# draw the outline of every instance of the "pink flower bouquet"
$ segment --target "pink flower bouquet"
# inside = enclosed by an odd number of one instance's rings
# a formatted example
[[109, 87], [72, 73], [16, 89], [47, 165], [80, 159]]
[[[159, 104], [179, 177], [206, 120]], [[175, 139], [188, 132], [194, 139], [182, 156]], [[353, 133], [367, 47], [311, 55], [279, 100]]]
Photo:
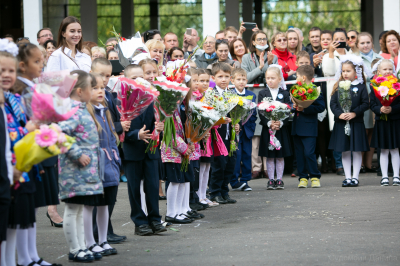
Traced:
[[75, 138], [69, 136], [62, 132], [60, 127], [54, 123], [48, 126], [46, 125], [41, 125], [39, 129], [31, 132], [15, 144], [14, 149], [16, 160], [16, 168], [23, 172], [29, 172], [34, 165], [54, 156], [65, 153], [69, 150], [75, 141]]
[[64, 98], [68, 98], [75, 85], [77, 81], [78, 76], [76, 74], [74, 75], [70, 75], [70, 71], [68, 70], [64, 70], [60, 71], [48, 72], [43, 72], [39, 78], [38, 79], [39, 83], [44, 83], [51, 86], [54, 91], [59, 95]]

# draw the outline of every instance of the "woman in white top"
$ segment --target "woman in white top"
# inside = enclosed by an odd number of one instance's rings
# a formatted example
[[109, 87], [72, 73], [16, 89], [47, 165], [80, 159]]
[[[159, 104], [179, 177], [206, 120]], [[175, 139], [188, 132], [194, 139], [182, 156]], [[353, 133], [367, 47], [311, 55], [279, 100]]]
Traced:
[[91, 65], [91, 58], [86, 54], [82, 53], [82, 30], [80, 21], [76, 17], [70, 16], [63, 19], [60, 26], [58, 34], [57, 46], [57, 50], [53, 52], [49, 58], [47, 65], [47, 71], [54, 71], [67, 70], [71, 71], [76, 70], [82, 70], [90, 73]]

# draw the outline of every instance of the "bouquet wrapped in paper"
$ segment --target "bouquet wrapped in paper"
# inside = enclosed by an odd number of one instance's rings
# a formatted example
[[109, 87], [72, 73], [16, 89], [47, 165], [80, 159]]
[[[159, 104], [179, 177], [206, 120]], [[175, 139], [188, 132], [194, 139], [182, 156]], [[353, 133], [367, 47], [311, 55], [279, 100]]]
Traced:
[[70, 75], [70, 71], [68, 70], [60, 70], [62, 71], [47, 72], [43, 72], [39, 78], [38, 79], [38, 83], [43, 83], [51, 86], [52, 90], [57, 92], [57, 94], [64, 98], [68, 98], [75, 85], [77, 81], [78, 76], [76, 74], [74, 75]]
[[[384, 106], [390, 106], [393, 101], [399, 96], [400, 89], [400, 85], [399, 80], [393, 75], [388, 75], [384, 76], [378, 75], [380, 76], [376, 76], [371, 80], [371, 84], [373, 88], [375, 96], [379, 99], [380, 103]], [[387, 121], [387, 114], [381, 114], [380, 118]]]
[[[205, 136], [214, 125], [218, 121], [220, 117], [219, 113], [212, 107], [199, 101], [189, 100], [189, 108], [185, 125], [185, 134], [189, 145], [198, 142], [205, 137]], [[182, 163], [181, 171], [186, 171], [189, 163], [189, 156], [185, 156]]]
[[[274, 101], [270, 98], [265, 98], [259, 103], [258, 107], [260, 114], [264, 116], [267, 119], [271, 121], [281, 121], [281, 122], [285, 119], [289, 117], [291, 110], [290, 106], [284, 103], [282, 103], [278, 101]], [[275, 133], [276, 135], [276, 130], [272, 130], [269, 128], [270, 139], [268, 148], [270, 149], [268, 150], [275, 150], [273, 149], [279, 150], [281, 149], [281, 145], [280, 141], [276, 138]]]
[[223, 95], [229, 98], [228, 102], [236, 104], [230, 112], [230, 117], [232, 121], [231, 141], [230, 142], [229, 156], [233, 156], [233, 152], [237, 150], [237, 144], [235, 140], [236, 134], [235, 129], [235, 125], [239, 124], [241, 120], [243, 126], [249, 119], [257, 105], [257, 104], [252, 101], [253, 96], [249, 96], [243, 97], [235, 94], [232, 96], [227, 92]]
[[217, 121], [216, 125], [220, 125], [220, 124], [224, 123], [224, 119], [232, 109], [236, 106], [237, 102], [238, 101], [232, 100], [229, 99], [236, 97], [237, 95], [233, 93], [228, 92], [224, 92], [222, 97], [218, 92], [217, 92], [211, 88], [206, 91], [205, 91], [203, 99], [201, 99], [202, 102], [214, 108], [215, 111], [220, 115], [220, 119]]
[[291, 100], [297, 104], [297, 106], [304, 108], [308, 107], [319, 97], [320, 93], [320, 87], [316, 87], [313, 83], [308, 84], [304, 84], [299, 81], [298, 80], [297, 84], [293, 85], [290, 90], [290, 94]]
[[46, 125], [41, 125], [40, 128], [28, 134], [15, 144], [14, 149], [16, 160], [16, 168], [23, 172], [29, 172], [33, 166], [51, 157], [68, 152], [75, 140], [75, 138], [69, 136], [62, 132], [60, 127], [54, 123], [48, 126]]
[[[345, 113], [349, 113], [351, 108], [352, 103], [350, 87], [351, 87], [351, 83], [350, 79], [345, 81], [340, 81], [338, 85], [338, 95], [339, 103]], [[349, 121], [347, 120], [344, 128], [345, 132], [346, 135], [350, 136], [351, 128]]]
[[[174, 111], [178, 108], [186, 96], [190, 89], [184, 85], [176, 82], [172, 82], [162, 78], [156, 78], [159, 79], [153, 82], [154, 86], [159, 93], [159, 95], [155, 101], [154, 108], [155, 114], [155, 118], [157, 122], [164, 122], [164, 131], [162, 140], [166, 145], [167, 150], [173, 138], [175, 141], [176, 139], [175, 125], [173, 119], [173, 115]], [[146, 151], [154, 153], [159, 143], [159, 134], [157, 130], [154, 130], [150, 141]]]
[[[117, 93], [117, 108], [121, 116], [120, 121], [130, 121], [134, 119], [144, 112], [147, 108], [156, 98], [160, 93], [152, 87], [150, 83], [149, 83], [143, 79], [139, 78], [134, 81], [134, 80], [123, 77], [119, 77], [114, 89]], [[123, 142], [124, 141], [125, 133], [123, 132], [120, 136], [120, 141]]]
[[48, 85], [43, 83], [33, 85], [32, 91], [24, 94], [23, 97], [24, 97], [27, 114], [30, 118], [30, 119], [36, 123], [43, 124], [47, 124], [55, 122], [59, 122], [67, 120], [73, 115], [74, 115], [79, 108], [79, 105], [72, 109], [70, 98], [63, 98]]
[[188, 68], [190, 68], [189, 63], [188, 65], [187, 60], [174, 60], [176, 61], [171, 61], [167, 62], [165, 75], [166, 75], [167, 80], [176, 82], [181, 83], [185, 80], [186, 73]]

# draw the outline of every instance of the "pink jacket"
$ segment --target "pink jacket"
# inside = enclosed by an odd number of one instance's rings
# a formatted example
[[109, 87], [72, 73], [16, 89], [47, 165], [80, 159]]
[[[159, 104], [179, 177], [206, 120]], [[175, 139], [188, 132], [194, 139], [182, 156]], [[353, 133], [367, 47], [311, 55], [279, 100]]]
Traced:
[[[220, 127], [220, 125], [216, 126], [215, 126], [210, 130], [211, 135], [208, 139], [206, 145], [206, 152], [202, 150], [201, 152], [201, 156], [204, 157], [209, 157], [213, 154], [213, 150], [211, 145], [213, 144], [214, 150], [214, 156], [227, 156], [228, 152], [223, 141], [221, 137], [216, 129]], [[217, 142], [214, 138], [213, 135], [214, 131], [217, 138]]]
[[179, 114], [177, 110], [175, 110], [173, 117], [175, 125], [176, 133], [176, 143], [172, 137], [172, 143], [168, 149], [166, 149], [166, 147], [165, 143], [161, 143], [161, 156], [162, 162], [182, 163], [182, 159], [188, 148], [188, 145], [185, 143], [184, 138], [184, 132], [182, 122], [180, 118]]

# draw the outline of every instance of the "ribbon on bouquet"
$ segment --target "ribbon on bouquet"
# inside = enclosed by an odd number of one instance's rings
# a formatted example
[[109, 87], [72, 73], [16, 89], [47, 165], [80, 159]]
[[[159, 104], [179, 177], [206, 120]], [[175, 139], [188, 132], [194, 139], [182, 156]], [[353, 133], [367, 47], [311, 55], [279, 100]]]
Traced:
[[275, 150], [273, 149], [280, 150], [282, 146], [281, 145], [280, 141], [275, 137], [276, 131], [277, 130], [273, 130], [269, 129], [270, 138], [269, 149], [270, 150]]

